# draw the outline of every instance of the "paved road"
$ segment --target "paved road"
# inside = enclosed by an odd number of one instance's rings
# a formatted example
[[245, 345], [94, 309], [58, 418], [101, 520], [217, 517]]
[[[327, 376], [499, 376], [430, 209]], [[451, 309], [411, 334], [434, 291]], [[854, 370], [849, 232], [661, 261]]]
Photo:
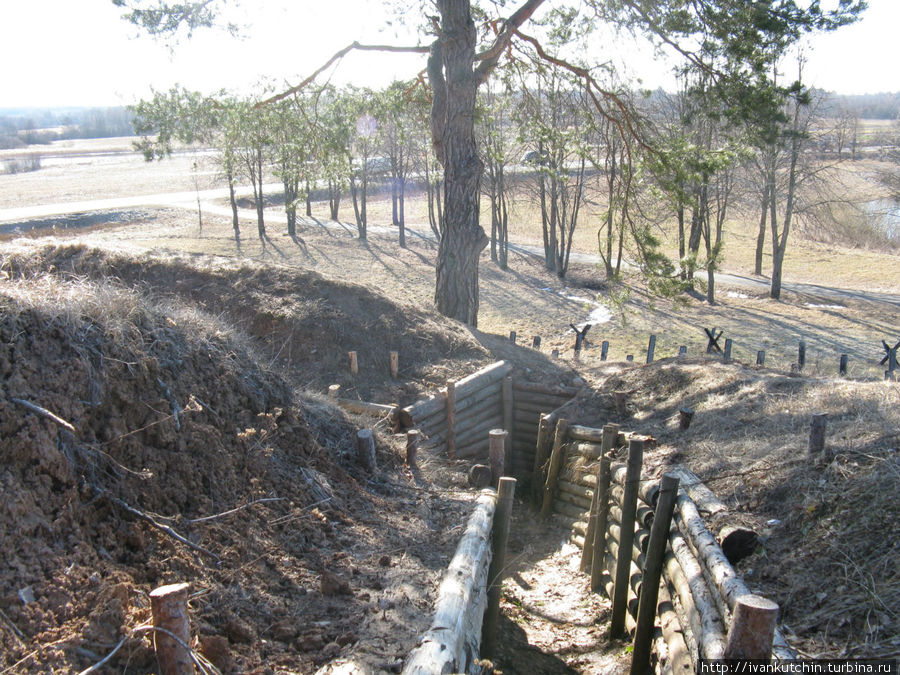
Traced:
[[[0, 231], [27, 230], [31, 221], [80, 213], [123, 210], [141, 207], [155, 207], [196, 209], [198, 192], [188, 191], [23, 207], [0, 210]], [[810, 300], [838, 303], [849, 301], [866, 301], [886, 304], [900, 308], [900, 294], [896, 294], [837, 288], [815, 284], [784, 281], [782, 289], [805, 296]], [[715, 276], [718, 284], [760, 292], [769, 290], [769, 281], [765, 278], [720, 272]], [[231, 218], [231, 209], [220, 202], [228, 197], [228, 189], [223, 188], [199, 191], [203, 212]], [[433, 235], [428, 227], [421, 225], [406, 225], [409, 235], [433, 241]], [[522, 254], [543, 257], [542, 247], [511, 244], [510, 249]], [[572, 261], [593, 264], [603, 263], [599, 256], [582, 253], [572, 253]], [[343, 230], [352, 236], [355, 232], [355, 226], [329, 221], [319, 221], [320, 226]], [[369, 226], [369, 232], [388, 235], [397, 232], [393, 226]], [[255, 222], [255, 210], [240, 210], [240, 218]], [[266, 216], [270, 222], [286, 224], [284, 213]], [[252, 188], [246, 187], [235, 191], [240, 198], [252, 195]], [[283, 189], [279, 183], [264, 186], [265, 191], [274, 193]]]

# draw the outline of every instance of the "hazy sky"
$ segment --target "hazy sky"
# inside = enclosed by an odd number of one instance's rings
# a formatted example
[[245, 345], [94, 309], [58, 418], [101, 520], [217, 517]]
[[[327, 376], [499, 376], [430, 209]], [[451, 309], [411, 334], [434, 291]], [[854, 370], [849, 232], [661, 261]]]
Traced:
[[[119, 18], [119, 11], [110, 0], [0, 0], [0, 107], [87, 105], [125, 105], [150, 95], [151, 87], [164, 90], [175, 83], [205, 91], [248, 88], [267, 77], [277, 89], [295, 82], [322, 64], [330, 55], [354, 40], [375, 43], [411, 44], [415, 39], [384, 28], [383, 3], [373, 0], [243, 0], [239, 22], [250, 23], [241, 40], [220, 32], [202, 31], [171, 49], [142, 35]], [[900, 27], [900, 0], [869, 0], [870, 8], [861, 22], [830, 35], [818, 37], [811, 45], [806, 77], [810, 84], [841, 93], [869, 93], [900, 90], [900, 54], [897, 32]], [[410, 77], [424, 68], [424, 57], [366, 53], [349, 56], [335, 74], [335, 79], [381, 86], [397, 76]], [[630, 70], [643, 76], [646, 87], [669, 84], [665, 67], [653, 61], [652, 55], [621, 39], [612, 40], [610, 58], [625, 61]]]

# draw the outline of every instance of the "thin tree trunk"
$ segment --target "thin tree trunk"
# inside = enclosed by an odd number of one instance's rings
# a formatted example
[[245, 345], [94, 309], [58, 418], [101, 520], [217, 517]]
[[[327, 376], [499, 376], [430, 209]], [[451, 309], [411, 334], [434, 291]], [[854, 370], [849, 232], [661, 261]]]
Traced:
[[760, 221], [756, 245], [754, 275], [762, 276], [762, 271], [763, 255], [765, 243], [768, 208], [769, 192], [768, 187], [766, 187], [762, 200]]
[[234, 179], [232, 174], [228, 171], [227, 177], [229, 192], [229, 201], [232, 212], [232, 222], [235, 240], [239, 245], [240, 242], [240, 232], [238, 206], [236, 200], [234, 185]]

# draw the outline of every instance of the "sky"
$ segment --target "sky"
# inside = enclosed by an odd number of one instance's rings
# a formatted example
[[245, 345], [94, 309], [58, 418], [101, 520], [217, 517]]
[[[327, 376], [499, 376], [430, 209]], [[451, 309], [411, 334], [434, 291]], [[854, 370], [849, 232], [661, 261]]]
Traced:
[[[0, 108], [25, 107], [128, 105], [177, 84], [208, 93], [219, 90], [248, 91], [265, 84], [279, 91], [297, 82], [353, 40], [381, 44], [415, 44], [415, 36], [386, 26], [382, 2], [369, 0], [243, 0], [234, 19], [244, 27], [240, 39], [221, 31], [199, 31], [190, 39], [170, 47], [141, 34], [120, 18], [120, 10], [109, 0], [0, 0]], [[829, 35], [819, 36], [808, 45], [807, 83], [838, 93], [855, 94], [900, 91], [900, 54], [896, 35], [900, 22], [900, 0], [869, 0], [869, 9], [860, 22]], [[424, 56], [365, 53], [349, 55], [331, 75], [336, 83], [352, 82], [380, 88], [396, 77], [410, 78], [424, 68]], [[642, 79], [643, 87], [670, 86], [668, 66], [647, 49], [623, 37], [603, 41], [611, 51], [605, 56]]]

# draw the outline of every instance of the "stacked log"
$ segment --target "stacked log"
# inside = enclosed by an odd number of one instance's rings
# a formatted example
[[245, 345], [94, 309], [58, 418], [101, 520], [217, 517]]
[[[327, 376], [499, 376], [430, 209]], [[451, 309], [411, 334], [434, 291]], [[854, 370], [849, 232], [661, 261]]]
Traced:
[[439, 589], [437, 604], [431, 626], [420, 641], [419, 646], [411, 653], [403, 670], [403, 675], [429, 675], [433, 673], [467, 673], [478, 657], [482, 631], [482, 621], [487, 599], [486, 588], [491, 555], [491, 532], [496, 505], [496, 494], [491, 490], [484, 490], [479, 498]]

